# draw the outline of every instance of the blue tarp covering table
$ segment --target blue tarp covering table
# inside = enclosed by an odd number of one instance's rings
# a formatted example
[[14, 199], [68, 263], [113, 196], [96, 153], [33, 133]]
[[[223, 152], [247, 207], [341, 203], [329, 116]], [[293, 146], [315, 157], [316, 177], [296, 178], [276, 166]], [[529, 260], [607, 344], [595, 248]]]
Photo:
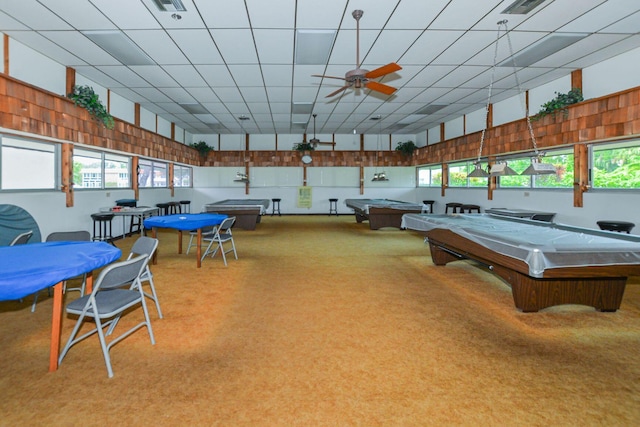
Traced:
[[54, 286], [51, 345], [49, 371], [55, 371], [57, 367], [62, 317], [62, 281], [87, 273], [87, 288], [90, 289], [92, 282], [92, 271], [119, 259], [121, 255], [121, 250], [105, 242], [46, 242], [6, 247], [0, 247], [0, 301], [20, 299], [52, 286]]
[[156, 237], [158, 228], [166, 228], [178, 230], [178, 254], [182, 253], [182, 231], [188, 231], [197, 230], [197, 267], [201, 268], [201, 259], [202, 229], [208, 227], [216, 226], [222, 223], [228, 216], [221, 214], [211, 214], [201, 213], [199, 214], [180, 214], [152, 217], [144, 220], [144, 224], [145, 228], [152, 228], [154, 237]]

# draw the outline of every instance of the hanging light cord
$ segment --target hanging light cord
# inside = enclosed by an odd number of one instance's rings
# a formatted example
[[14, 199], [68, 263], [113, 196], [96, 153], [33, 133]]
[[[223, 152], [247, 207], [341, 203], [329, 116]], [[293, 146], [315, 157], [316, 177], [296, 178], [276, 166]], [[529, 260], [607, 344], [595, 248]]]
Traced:
[[[493, 86], [495, 78], [495, 73], [497, 60], [498, 48], [498, 43], [500, 36], [500, 27], [498, 27], [494, 52], [493, 63], [491, 71], [490, 83], [489, 86], [486, 106], [485, 111], [485, 117], [484, 121], [485, 125], [482, 130], [480, 143], [477, 162], [476, 163], [478, 166], [480, 163], [482, 154], [486, 131], [488, 126], [488, 118], [490, 106], [492, 95]], [[504, 21], [500, 21], [499, 25]]]
[[505, 20], [498, 22], [499, 25], [503, 24], [504, 25], [510, 52], [510, 56], [512, 59], [512, 64], [517, 88], [525, 113], [526, 120], [530, 138], [533, 146], [536, 157], [540, 157], [535, 136], [533, 130], [529, 114], [529, 108], [526, 101], [524, 94], [522, 91], [520, 81], [518, 76], [516, 63], [514, 55], [513, 50], [512, 44], [507, 26], [507, 20]]

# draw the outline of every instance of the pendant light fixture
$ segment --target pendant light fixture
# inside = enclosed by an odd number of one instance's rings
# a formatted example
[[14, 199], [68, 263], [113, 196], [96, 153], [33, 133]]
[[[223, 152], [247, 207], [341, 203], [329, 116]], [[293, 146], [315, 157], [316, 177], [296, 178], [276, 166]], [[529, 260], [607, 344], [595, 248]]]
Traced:
[[379, 125], [379, 131], [377, 136], [376, 159], [376, 163], [375, 170], [372, 182], [384, 182], [389, 181], [384, 170], [379, 173], [377, 172], [378, 166], [378, 161], [379, 159], [378, 154], [381, 149], [380, 142], [382, 125], [381, 120], [381, 116], [379, 115], [369, 120], [378, 121]]
[[[243, 124], [244, 121], [249, 120], [249, 117], [242, 115], [237, 118], [240, 120], [241, 129], [240, 146], [240, 151], [244, 151], [246, 147], [243, 147], [246, 136]], [[244, 172], [236, 172], [236, 177], [233, 182], [239, 182], [247, 184], [249, 183], [248, 175]]]
[[[485, 127], [482, 131], [477, 161], [474, 162], [475, 169], [467, 176], [477, 178], [482, 177], [519, 175], [513, 169], [509, 167], [506, 160], [498, 160], [485, 171], [481, 166], [481, 161], [482, 153], [488, 122], [488, 117], [491, 101], [492, 91], [495, 78], [495, 72], [497, 60], [498, 47], [502, 25], [508, 42], [510, 57], [514, 58], [513, 51], [510, 35], [507, 25], [508, 20], [502, 20], [497, 23], [498, 27], [495, 46], [491, 75], [485, 112]], [[532, 143], [534, 151], [534, 155], [531, 159], [531, 165], [521, 175], [556, 174], [556, 171], [553, 165], [542, 162], [543, 153], [538, 150], [536, 141], [529, 115], [529, 109], [523, 96], [516, 65], [515, 60], [513, 59], [511, 63], [513, 67], [513, 72], [516, 82], [517, 91], [522, 100], [530, 139]]]
[[522, 91], [517, 71], [517, 67], [514, 55], [509, 31], [507, 25], [507, 20], [498, 21], [498, 25], [504, 25], [506, 36], [508, 43], [510, 56], [512, 59], [511, 63], [513, 67], [514, 77], [515, 77], [518, 93], [521, 98], [525, 114], [526, 121], [530, 139], [534, 150], [534, 156], [531, 157], [531, 165], [520, 174], [522, 175], [537, 175], [556, 174], [557, 172], [555, 166], [551, 164], [542, 162], [545, 153], [538, 150], [537, 144], [530, 118], [528, 106]]

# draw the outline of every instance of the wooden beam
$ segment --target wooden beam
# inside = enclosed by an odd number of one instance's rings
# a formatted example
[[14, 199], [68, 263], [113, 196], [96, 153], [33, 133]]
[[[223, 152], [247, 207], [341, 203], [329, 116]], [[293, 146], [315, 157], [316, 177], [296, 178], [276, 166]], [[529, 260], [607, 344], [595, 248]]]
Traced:
[[582, 69], [580, 69], [572, 71], [571, 76], [571, 88], [578, 88], [581, 90], [583, 89], [582, 74]]
[[66, 194], [66, 207], [74, 207], [74, 197], [73, 188], [74, 184], [73, 179], [73, 144], [67, 143], [61, 143], [61, 178], [62, 180], [61, 191]]
[[4, 33], [3, 42], [3, 48], [4, 56], [3, 60], [4, 74], [9, 75], [9, 51], [10, 47], [9, 42], [9, 36], [5, 34]]
[[66, 89], [65, 96], [73, 92], [73, 89], [76, 84], [76, 70], [70, 67], [66, 67], [66, 80], [65, 87]]
[[574, 147], [574, 174], [573, 197], [573, 203], [574, 207], [583, 207], [584, 200], [583, 199], [583, 194], [589, 190], [589, 181], [588, 148], [585, 144], [576, 144]]

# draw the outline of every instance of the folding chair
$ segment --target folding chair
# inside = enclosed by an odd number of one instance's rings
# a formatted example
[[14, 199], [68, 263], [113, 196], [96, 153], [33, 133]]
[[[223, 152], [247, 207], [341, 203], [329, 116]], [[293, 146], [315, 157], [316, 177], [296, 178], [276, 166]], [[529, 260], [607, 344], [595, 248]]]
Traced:
[[[139, 255], [147, 255], [150, 260], [157, 249], [159, 243], [158, 239], [142, 236], [137, 239], [132, 247], [127, 260], [129, 260]], [[144, 295], [154, 301], [157, 309], [159, 318], [163, 318], [153, 280], [153, 276], [149, 267], [148, 263], [147, 263], [139, 279], [139, 283], [149, 282], [151, 294], [145, 292]]]
[[17, 245], [26, 244], [29, 240], [33, 234], [33, 231], [29, 231], [22, 233], [15, 237], [11, 243], [10, 242], [9, 246], [13, 246]]
[[[95, 283], [91, 294], [82, 297], [68, 304], [66, 308], [67, 313], [78, 315], [79, 317], [69, 338], [59, 357], [59, 365], [71, 347], [86, 338], [96, 333], [98, 334], [109, 378], [114, 377], [109, 352], [111, 347], [142, 327], [147, 328], [152, 346], [155, 341], [145, 300], [145, 296], [140, 283], [140, 278], [150, 258], [146, 255], [141, 255], [132, 259], [111, 264], [102, 270]], [[108, 343], [104, 335], [111, 335], [111, 329], [105, 334], [103, 329], [119, 319], [125, 312], [132, 313], [131, 307], [141, 305], [145, 319]], [[76, 336], [87, 317], [93, 318], [96, 324], [94, 328], [80, 336]], [[131, 288], [127, 289], [122, 286], [135, 282]]]
[[[211, 226], [207, 227], [203, 227], [201, 232], [203, 238], [206, 237], [213, 237], [215, 233], [217, 226]], [[190, 236], [190, 238], [186, 253], [188, 255], [191, 247], [195, 247], [198, 243], [194, 243], [194, 239], [197, 239], [197, 230], [193, 230], [189, 232]]]
[[[45, 242], [74, 241], [91, 241], [91, 234], [87, 231], [81, 230], [79, 231], [55, 232], [50, 233], [47, 237]], [[86, 278], [86, 273], [81, 276], [77, 276], [82, 278], [82, 282], [79, 288], [67, 288], [67, 281], [63, 281], [63, 292], [70, 291], [79, 291], [81, 296], [85, 294]], [[38, 296], [38, 292], [34, 296], [34, 300], [32, 304], [31, 312], [35, 312]]]
[[[201, 261], [210, 253], [212, 258], [214, 258], [219, 249], [221, 252], [225, 266], [227, 266], [226, 253], [233, 252], [236, 260], [238, 259], [234, 241], [233, 238], [231, 229], [235, 222], [236, 217], [228, 217], [217, 227], [213, 236], [204, 237], [203, 240], [208, 241], [209, 245], [202, 256]], [[224, 243], [229, 242], [231, 243], [231, 249], [224, 249]], [[211, 250], [215, 243], [215, 250]]]

